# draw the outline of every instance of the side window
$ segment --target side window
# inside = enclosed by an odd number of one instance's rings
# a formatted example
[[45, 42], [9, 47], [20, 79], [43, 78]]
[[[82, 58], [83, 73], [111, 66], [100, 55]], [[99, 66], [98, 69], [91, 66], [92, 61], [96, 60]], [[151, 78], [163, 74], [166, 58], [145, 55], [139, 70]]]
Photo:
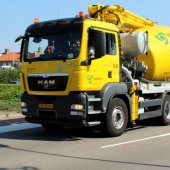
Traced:
[[116, 39], [114, 34], [112, 34], [106, 33], [106, 54], [116, 55]]
[[88, 43], [88, 58], [92, 59], [96, 59], [101, 57], [107, 54], [112, 55], [116, 55], [117, 51], [116, 46], [116, 38], [114, 32], [113, 34], [104, 32], [105, 31], [95, 30], [91, 30], [90, 32], [89, 30]]
[[96, 59], [101, 57], [105, 55], [106, 53], [106, 33], [102, 31], [97, 30], [93, 30], [89, 32], [88, 43], [88, 57], [91, 59]]

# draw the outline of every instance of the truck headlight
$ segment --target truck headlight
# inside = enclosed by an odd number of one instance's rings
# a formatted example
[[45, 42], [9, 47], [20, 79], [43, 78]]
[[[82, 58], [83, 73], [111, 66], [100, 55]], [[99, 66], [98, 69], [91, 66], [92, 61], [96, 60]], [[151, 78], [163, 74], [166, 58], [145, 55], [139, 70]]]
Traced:
[[84, 105], [80, 104], [72, 104], [71, 106], [71, 110], [75, 110], [82, 111], [84, 110]]
[[21, 109], [22, 113], [27, 112], [27, 103], [25, 102], [21, 102]]
[[27, 103], [25, 102], [21, 102], [21, 107], [24, 108], [22, 107], [27, 107]]
[[21, 110], [23, 113], [28, 111], [27, 108], [21, 108]]

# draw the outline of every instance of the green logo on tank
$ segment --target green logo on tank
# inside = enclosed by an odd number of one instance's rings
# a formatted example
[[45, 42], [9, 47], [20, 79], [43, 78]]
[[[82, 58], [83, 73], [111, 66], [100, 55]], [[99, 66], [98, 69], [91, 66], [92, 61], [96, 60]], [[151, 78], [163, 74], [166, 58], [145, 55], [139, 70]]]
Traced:
[[159, 32], [161, 33], [159, 33], [156, 35], [155, 36], [157, 39], [164, 43], [165, 43], [165, 45], [169, 44], [169, 41], [166, 34]]
[[93, 75], [88, 75], [87, 77], [87, 81], [91, 84], [92, 83], [94, 78]]

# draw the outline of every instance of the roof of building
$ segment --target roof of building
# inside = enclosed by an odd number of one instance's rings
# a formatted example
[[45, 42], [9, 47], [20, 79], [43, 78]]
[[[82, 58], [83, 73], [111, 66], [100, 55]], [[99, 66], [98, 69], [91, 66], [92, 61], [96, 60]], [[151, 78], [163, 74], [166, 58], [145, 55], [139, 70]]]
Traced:
[[0, 62], [7, 61], [20, 61], [20, 53], [16, 52], [11, 52], [7, 53], [2, 53], [0, 56]]

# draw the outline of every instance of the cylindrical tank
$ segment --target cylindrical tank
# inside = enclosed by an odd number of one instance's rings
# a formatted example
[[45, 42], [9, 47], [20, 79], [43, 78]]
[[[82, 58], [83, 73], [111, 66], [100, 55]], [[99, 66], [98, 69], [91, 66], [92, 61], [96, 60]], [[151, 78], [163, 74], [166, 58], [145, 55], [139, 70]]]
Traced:
[[152, 27], [149, 27], [137, 29], [135, 32], [129, 33], [121, 33], [120, 35], [122, 51], [125, 56], [136, 59], [139, 62], [144, 62], [147, 67], [146, 73], [145, 75], [145, 79], [153, 81], [163, 81], [170, 80], [170, 28], [168, 27], [156, 25]]
[[169, 27], [161, 26], [157, 26], [159, 25], [151, 27], [145, 28], [144, 28], [136, 30], [137, 32], [146, 31], [148, 35], [148, 51], [146, 55], [141, 55], [137, 56], [137, 61], [144, 61], [145, 65], [149, 67], [148, 68], [146, 72], [146, 79], [154, 81], [165, 81], [169, 79], [170, 79], [170, 29]]

